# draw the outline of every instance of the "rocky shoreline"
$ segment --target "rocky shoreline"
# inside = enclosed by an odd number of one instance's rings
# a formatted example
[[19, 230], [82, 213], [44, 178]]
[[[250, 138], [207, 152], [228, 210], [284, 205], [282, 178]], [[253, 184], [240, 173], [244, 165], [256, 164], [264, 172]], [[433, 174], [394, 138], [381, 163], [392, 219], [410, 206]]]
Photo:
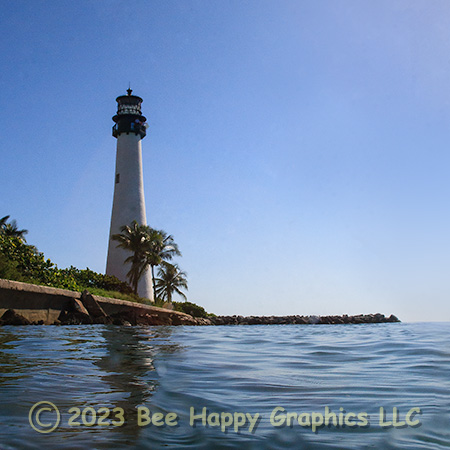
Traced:
[[188, 325], [192, 326], [207, 325], [271, 325], [294, 324], [304, 325], [339, 324], [367, 324], [401, 322], [398, 318], [393, 315], [387, 317], [380, 313], [350, 316], [346, 315], [338, 316], [303, 316], [299, 315], [279, 316], [216, 316], [212, 315], [207, 318], [194, 317], [178, 311], [116, 299], [92, 295], [87, 290], [82, 293], [13, 281], [0, 279], [0, 325], [81, 325], [100, 324], [125, 325], [131, 326], [140, 325]]
[[[251, 316], [247, 317], [239, 316], [219, 316], [207, 318], [195, 318], [191, 316], [169, 315], [150, 314], [146, 313], [138, 314], [132, 310], [119, 312], [109, 317], [103, 312], [97, 315], [91, 315], [83, 306], [74, 302], [73, 307], [67, 311], [63, 311], [53, 325], [76, 325], [109, 324], [122, 326], [149, 325], [187, 325], [191, 326], [208, 325], [287, 325], [291, 324], [306, 325], [366, 324], [385, 323], [395, 323], [402, 322], [394, 315], [386, 317], [382, 314], [376, 314], [349, 316], [348, 315], [338, 316]], [[31, 322], [14, 310], [8, 309], [0, 319], [0, 325], [44, 325], [44, 320]]]
[[[401, 322], [394, 314], [387, 317], [380, 313], [374, 314], [350, 316], [346, 315], [340, 316], [251, 316], [247, 317], [239, 316], [218, 316], [207, 318], [197, 318], [187, 315], [164, 315], [143, 313], [139, 314], [132, 310], [119, 312], [110, 316], [106, 315], [99, 306], [98, 314], [92, 315], [84, 306], [75, 300], [71, 308], [67, 311], [63, 311], [53, 325], [76, 325], [109, 324], [123, 326], [148, 325], [187, 325], [191, 326], [208, 325], [218, 326], [223, 325], [288, 325], [292, 324], [307, 325], [367, 324], [384, 323], [396, 323]], [[0, 325], [44, 325], [43, 320], [31, 322], [14, 310], [8, 309], [0, 319]]]
[[[394, 315], [387, 317], [380, 313], [374, 314], [350, 316], [346, 315], [340, 316], [301, 316], [297, 315], [287, 316], [216, 316], [208, 318], [195, 318], [186, 314], [165, 310], [154, 314], [133, 309], [124, 310], [111, 315], [106, 314], [98, 302], [89, 292], [84, 291], [80, 300], [74, 299], [70, 302], [69, 307], [60, 313], [58, 319], [54, 321], [53, 325], [85, 325], [100, 324], [126, 326], [144, 325], [149, 326], [172, 325], [206, 326], [235, 325], [288, 325], [292, 324], [305, 325], [317, 325], [393, 323], [401, 321]], [[32, 322], [13, 309], [8, 309], [0, 318], [0, 326], [13, 325], [19, 326], [26, 325], [44, 325], [44, 320]]]
[[346, 315], [338, 316], [302, 316], [298, 315], [282, 316], [250, 316], [246, 317], [240, 316], [218, 316], [209, 318], [213, 325], [263, 325], [286, 324], [314, 325], [329, 324], [362, 324], [385, 323], [390, 323], [401, 322], [396, 316], [392, 315], [388, 317], [379, 313], [374, 314], [360, 315], [350, 316]]

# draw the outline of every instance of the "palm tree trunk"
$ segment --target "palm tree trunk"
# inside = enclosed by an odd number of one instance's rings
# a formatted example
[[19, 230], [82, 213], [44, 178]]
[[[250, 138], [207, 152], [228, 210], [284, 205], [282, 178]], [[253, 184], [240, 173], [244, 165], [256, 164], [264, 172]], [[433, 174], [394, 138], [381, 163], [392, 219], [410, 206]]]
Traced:
[[133, 283], [134, 287], [134, 294], [137, 295], [138, 295], [138, 281], [139, 281], [136, 277]]
[[156, 299], [156, 286], [154, 270], [154, 265], [151, 265], [152, 279], [153, 291], [153, 295], [155, 301]]
[[132, 276], [132, 281], [131, 279], [133, 288], [135, 296], [136, 295], [138, 295], [138, 289], [139, 277], [137, 273], [136, 272], [136, 267]]

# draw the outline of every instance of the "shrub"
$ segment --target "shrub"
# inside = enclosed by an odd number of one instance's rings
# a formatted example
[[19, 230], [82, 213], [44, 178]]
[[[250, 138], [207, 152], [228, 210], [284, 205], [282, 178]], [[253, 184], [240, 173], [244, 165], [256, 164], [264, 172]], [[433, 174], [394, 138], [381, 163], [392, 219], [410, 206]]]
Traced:
[[131, 294], [132, 290], [130, 286], [114, 277], [97, 273], [88, 268], [83, 270], [78, 269], [72, 266], [64, 269], [60, 269], [49, 259], [45, 259], [44, 254], [38, 251], [37, 248], [24, 242], [19, 237], [0, 235], [0, 278], [4, 278], [77, 291], [81, 291], [87, 289], [97, 288], [107, 291], [116, 291], [125, 294]]
[[187, 302], [173, 302], [174, 308], [177, 311], [179, 311], [190, 315], [194, 317], [205, 318], [207, 317], [207, 313], [206, 310], [202, 307], [193, 303], [189, 302], [185, 301]]
[[105, 290], [114, 291], [129, 295], [133, 294], [133, 290], [130, 285], [125, 282], [121, 281], [114, 276], [106, 275], [102, 275], [103, 279], [98, 287]]
[[4, 255], [0, 253], [0, 278], [18, 281], [23, 281], [23, 278], [20, 272], [17, 268], [17, 264], [10, 260]]

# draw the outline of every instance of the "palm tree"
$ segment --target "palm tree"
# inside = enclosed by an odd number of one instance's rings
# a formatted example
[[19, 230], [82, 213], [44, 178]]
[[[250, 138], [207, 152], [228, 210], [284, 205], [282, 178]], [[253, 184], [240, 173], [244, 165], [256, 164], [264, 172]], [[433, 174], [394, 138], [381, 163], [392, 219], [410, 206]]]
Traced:
[[8, 215], [0, 219], [0, 230], [3, 230], [4, 226], [6, 225], [7, 221], [8, 220], [10, 216]]
[[167, 300], [168, 303], [172, 302], [172, 296], [174, 292], [180, 294], [186, 301], [187, 297], [180, 289], [188, 290], [186, 275], [186, 273], [180, 270], [178, 266], [163, 261], [158, 271], [158, 277], [156, 281], [156, 294], [163, 300]]
[[25, 229], [19, 230], [17, 224], [16, 220], [12, 220], [9, 224], [7, 222], [10, 216], [9, 215], [0, 219], [0, 233], [6, 236], [15, 237], [17, 237], [23, 241], [26, 242], [24, 235], [28, 233], [28, 230]]
[[181, 256], [178, 246], [174, 241], [173, 236], [168, 234], [162, 230], [157, 230], [145, 225], [140, 225], [134, 220], [131, 225], [122, 226], [120, 234], [113, 235], [111, 238], [119, 242], [118, 246], [134, 253], [123, 262], [126, 263], [131, 262], [131, 268], [127, 275], [136, 294], [139, 280], [149, 265], [152, 271], [153, 289], [154, 296], [156, 299], [156, 286], [154, 268], [160, 265], [165, 261], [169, 261], [175, 256]]
[[175, 243], [172, 235], [168, 235], [164, 230], [156, 230], [152, 228], [149, 228], [149, 247], [146, 258], [148, 263], [151, 267], [153, 284], [154, 297], [156, 298], [156, 283], [154, 270], [155, 266], [160, 266], [163, 262], [171, 260], [175, 256], [181, 256], [181, 253], [176, 243]]
[[113, 235], [112, 239], [120, 242], [117, 246], [133, 253], [125, 259], [124, 264], [131, 263], [131, 267], [127, 275], [127, 276], [135, 294], [137, 294], [138, 284], [139, 281], [148, 266], [147, 255], [149, 247], [149, 227], [145, 225], [139, 225], [135, 220], [129, 225], [121, 226], [121, 233]]

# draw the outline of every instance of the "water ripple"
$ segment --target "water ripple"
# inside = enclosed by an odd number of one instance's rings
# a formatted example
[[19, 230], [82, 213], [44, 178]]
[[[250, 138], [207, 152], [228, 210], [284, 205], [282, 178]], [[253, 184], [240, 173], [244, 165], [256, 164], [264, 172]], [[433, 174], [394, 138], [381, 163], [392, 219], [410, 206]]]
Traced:
[[[276, 449], [439, 449], [450, 448], [449, 380], [450, 360], [450, 324], [391, 324], [324, 326], [273, 325], [224, 327], [124, 327], [100, 326], [46, 327], [0, 327], [0, 383], [2, 406], [0, 410], [0, 444], [2, 449], [97, 449], [109, 448]], [[324, 413], [327, 406], [334, 414], [367, 413], [370, 424], [366, 427], [326, 426], [313, 432], [311, 427], [300, 426], [294, 417], [292, 425], [276, 427], [269, 419], [277, 405], [294, 415]], [[69, 408], [74, 407], [122, 407], [128, 422], [122, 427], [81, 426], [76, 428], [69, 426]], [[235, 413], [261, 414], [256, 430], [250, 433], [247, 425], [237, 432], [231, 427], [225, 433], [218, 427], [197, 421], [195, 427], [189, 424], [191, 406], [198, 415], [206, 408], [208, 413]], [[51, 435], [36, 434], [29, 426], [28, 413], [31, 405], [42, 400], [52, 401], [62, 412], [61, 426]], [[421, 408], [420, 427], [382, 428], [379, 423], [380, 406], [388, 412], [388, 420], [396, 406], [402, 418], [412, 408]], [[137, 408], [144, 406], [153, 412], [178, 414], [178, 427], [139, 426]]]

